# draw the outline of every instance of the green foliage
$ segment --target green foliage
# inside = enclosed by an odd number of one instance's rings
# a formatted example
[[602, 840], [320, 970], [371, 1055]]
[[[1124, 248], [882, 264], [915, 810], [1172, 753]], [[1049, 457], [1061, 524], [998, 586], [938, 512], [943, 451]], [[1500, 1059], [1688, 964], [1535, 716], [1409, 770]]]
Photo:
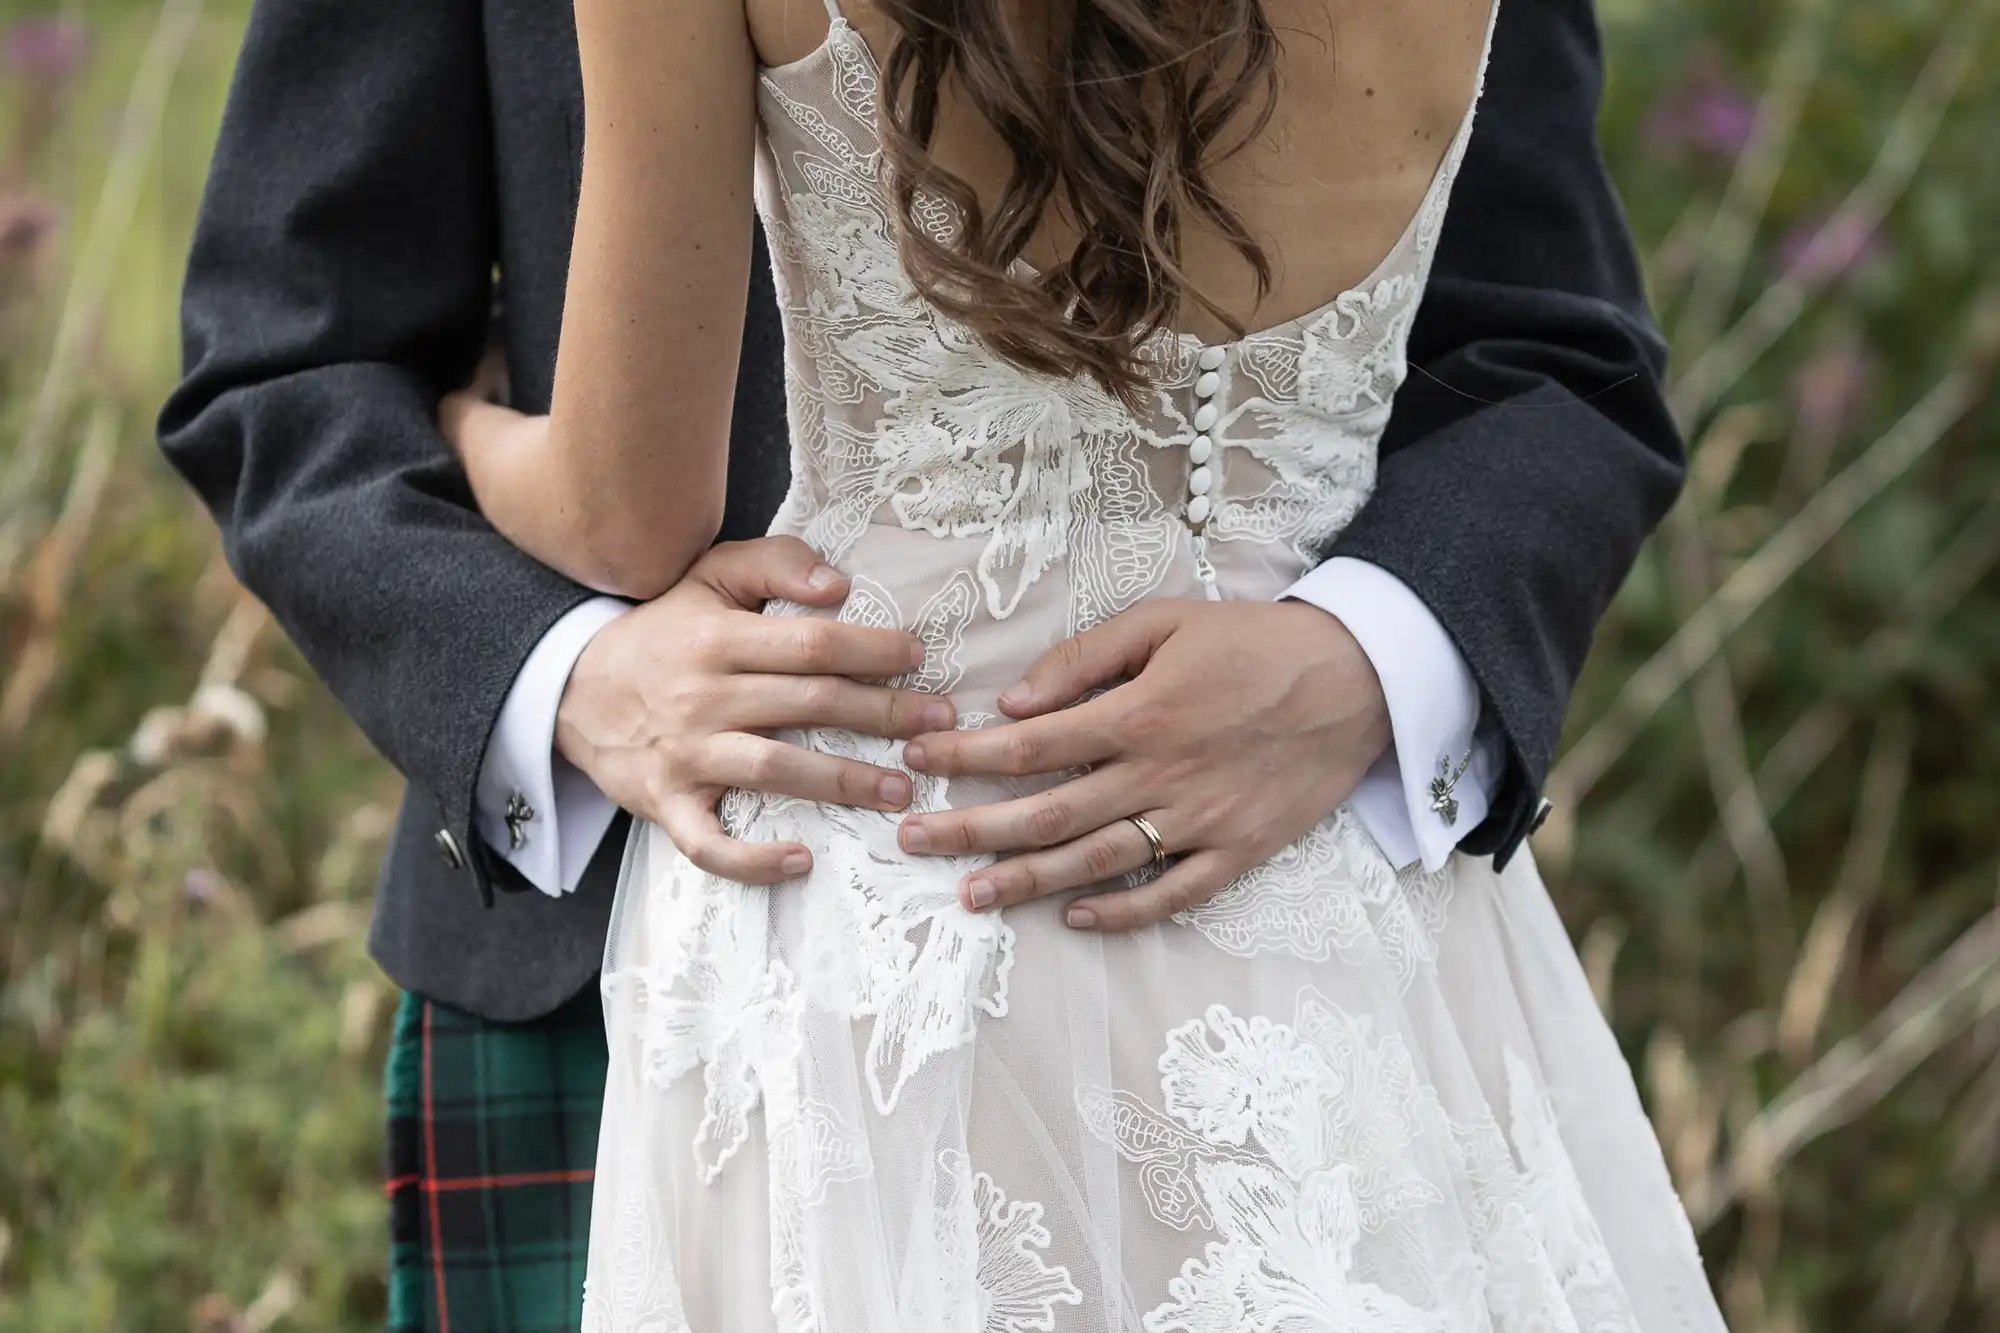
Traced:
[[[1992, 723], [2000, 674], [2000, 417], [1990, 388], [2000, 284], [1986, 241], [2000, 232], [2000, 172], [1989, 132], [2000, 109], [2000, 6], [1978, 0], [1746, 5], [1692, 0], [1672, 5], [1605, 5], [1611, 84], [1602, 132], [1645, 253], [1656, 306], [1673, 340], [1675, 398], [1695, 449], [1689, 492], [1615, 606], [1580, 690], [1552, 793], [1576, 815], [1537, 845], [1648, 1093], [1664, 1140], [1736, 1329], [1985, 1328], [2000, 1317], [2000, 1032], [1991, 933], [1972, 937], [1974, 965], [1960, 975], [1924, 970], [1995, 908], [2000, 732]], [[1712, 657], [1698, 649], [1656, 711], [1633, 684], [1692, 641], [1669, 639], [1688, 618], [1742, 604], [1747, 612]], [[1878, 489], [1852, 484], [1893, 450], [1898, 423], [1924, 403], [1945, 405]], [[1771, 113], [1789, 80], [1798, 90], [1797, 129], [1760, 149], [1752, 135], [1759, 98]], [[1791, 285], [1803, 298], [1763, 351], [1741, 338]], [[1745, 188], [1761, 155], [1772, 165], [1767, 192]], [[1786, 552], [1803, 556], [1788, 577], [1762, 579]], [[1852, 227], [1834, 222], [1855, 199], [1872, 207]], [[1779, 1132], [1775, 1180], [1757, 1160]], [[1732, 224], [1746, 241], [1733, 282]], [[1891, 1019], [1918, 1014], [1889, 1041]]]
[[[1538, 856], [1637, 1071], [1736, 1330], [1971, 1330], [2000, 1325], [2000, 1000], [1995, 793], [2000, 791], [2000, 459], [1990, 375], [2000, 327], [2000, 156], [2000, 4], [1992, 0], [1600, 0], [1609, 71], [1603, 134], [1675, 352], [1674, 396], [1696, 450], [1689, 493], [1614, 605], [1579, 693]], [[0, 1333], [379, 1328], [385, 1241], [378, 1175], [380, 1059], [391, 990], [363, 956], [366, 899], [397, 785], [222, 566], [209, 523], [153, 454], [150, 417], [174, 377], [177, 276], [247, 0], [5, 0], [0, 13], [0, 419]], [[1794, 87], [1797, 129], [1760, 140], [1756, 124], [1781, 125]]]
[[[0, 1146], [0, 1330], [13, 1333], [379, 1329], [385, 1297], [379, 1075], [393, 990], [364, 956], [366, 903], [397, 785], [222, 565], [209, 522], [151, 447], [152, 416], [178, 369], [175, 305], [186, 241], [246, 7], [91, 2], [54, 23], [39, 7], [0, 20], [0, 286]], [[53, 446], [39, 476], [19, 466], [38, 434]], [[149, 58], [170, 72], [152, 101], [142, 72]]]
[[[374, 1043], [343, 1033], [343, 1015], [367, 1011], [339, 1003], [332, 976], [361, 970], [351, 957], [332, 969], [300, 961], [275, 934], [211, 910], [192, 918], [169, 902], [150, 905], [121, 1001], [75, 1021], [44, 1087], [10, 1087], [0, 1101], [0, 1132], [28, 1178], [8, 1182], [9, 1204], [21, 1206], [15, 1263], [34, 1278], [0, 1304], [0, 1324], [25, 1330], [76, 1328], [167, 1329], [188, 1326], [206, 1293], [240, 1293], [246, 1302], [267, 1290], [316, 1328], [381, 1308], [382, 1193], [373, 1184], [379, 1157], [380, 1098], [372, 1082]], [[207, 1302], [217, 1327], [227, 1327], [227, 1296]], [[357, 996], [383, 993], [373, 981], [355, 981]]]

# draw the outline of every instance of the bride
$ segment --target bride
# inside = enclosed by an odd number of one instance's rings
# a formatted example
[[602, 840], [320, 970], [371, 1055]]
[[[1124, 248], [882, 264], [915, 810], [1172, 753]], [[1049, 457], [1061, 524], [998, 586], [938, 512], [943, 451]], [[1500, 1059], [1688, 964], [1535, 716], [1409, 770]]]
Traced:
[[[658, 825], [634, 825], [602, 974], [611, 1061], [591, 1222], [586, 1328], [627, 1331], [1230, 1333], [1720, 1329], [1721, 1322], [1632, 1082], [1528, 855], [1398, 872], [1336, 795], [1261, 864], [1226, 868], [1170, 802], [1111, 809], [1037, 861], [972, 853], [960, 812], [1029, 798], [1051, 779], [978, 777], [980, 731], [1041, 715], [1039, 772], [1068, 767], [1087, 792], [1094, 736], [1057, 710], [1138, 671], [1155, 639], [1094, 632], [1280, 596], [1363, 504], [1473, 117], [1497, 11], [1488, 0], [960, 0], [685, 0], [577, 0], [589, 136], [551, 416], [464, 412], [451, 429], [485, 514], [522, 549], [593, 586], [643, 598], [670, 587], [711, 542], [720, 513], [753, 200], [770, 238], [785, 322], [793, 487], [773, 530], [805, 540], [852, 581], [839, 618], [920, 639], [902, 684], [950, 698], [958, 730], [905, 745], [828, 728], [779, 735], [806, 752], [894, 769], [911, 785], [906, 812], [730, 792], [720, 826], [770, 859], [761, 884], [708, 873]], [[1036, 874], [1062, 870], [1093, 890], [1036, 895]], [[1271, 772], [1272, 793], [1313, 776]], [[832, 615], [774, 602], [771, 616]]]

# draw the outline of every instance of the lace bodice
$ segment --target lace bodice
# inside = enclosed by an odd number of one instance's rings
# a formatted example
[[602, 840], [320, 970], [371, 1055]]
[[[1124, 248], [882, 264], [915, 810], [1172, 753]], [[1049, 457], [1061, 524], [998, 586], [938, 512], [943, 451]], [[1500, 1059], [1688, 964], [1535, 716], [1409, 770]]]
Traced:
[[[758, 204], [771, 242], [786, 325], [794, 484], [778, 523], [841, 563], [872, 524], [963, 543], [984, 618], [1009, 619], [1039, 582], [1060, 570], [1065, 618], [1050, 631], [1068, 635], [1164, 590], [1270, 597], [1303, 572], [1367, 500], [1374, 482], [1377, 446], [1407, 368], [1406, 345], [1473, 120], [1470, 106], [1413, 218], [1368, 279], [1312, 312], [1223, 345], [1162, 331], [1144, 347], [1152, 388], [1141, 411], [1132, 411], [1091, 382], [1039, 375], [1005, 363], [917, 294], [900, 264], [877, 127], [878, 72], [869, 46], [836, 12], [826, 42], [809, 56], [761, 75]], [[919, 216], [941, 238], [955, 226], [949, 206], [937, 200]]]

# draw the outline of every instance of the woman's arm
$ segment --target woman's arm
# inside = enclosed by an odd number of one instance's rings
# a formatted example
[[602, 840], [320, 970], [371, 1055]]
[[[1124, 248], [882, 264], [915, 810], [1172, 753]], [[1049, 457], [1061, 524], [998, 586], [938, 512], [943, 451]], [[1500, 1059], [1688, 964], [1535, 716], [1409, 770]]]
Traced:
[[755, 58], [739, 0], [686, 0], [672, 5], [615, 0], [578, 0], [575, 6], [586, 120], [584, 162], [550, 415], [531, 419], [494, 406], [468, 404], [453, 438], [486, 518], [523, 550], [592, 588], [648, 600], [672, 586], [713, 540], [723, 512], [729, 421], [745, 308], [751, 241]]

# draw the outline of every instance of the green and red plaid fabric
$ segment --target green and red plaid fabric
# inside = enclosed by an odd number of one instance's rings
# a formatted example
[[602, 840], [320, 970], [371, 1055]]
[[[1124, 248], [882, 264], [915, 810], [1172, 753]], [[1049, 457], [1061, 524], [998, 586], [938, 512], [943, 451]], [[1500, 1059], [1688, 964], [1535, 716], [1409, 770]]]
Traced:
[[607, 1060], [600, 999], [594, 985], [547, 1017], [524, 1025], [493, 1022], [408, 994], [398, 1009], [387, 1069], [388, 1179], [391, 1233], [388, 1333], [576, 1333], [580, 1325], [592, 1179]]

